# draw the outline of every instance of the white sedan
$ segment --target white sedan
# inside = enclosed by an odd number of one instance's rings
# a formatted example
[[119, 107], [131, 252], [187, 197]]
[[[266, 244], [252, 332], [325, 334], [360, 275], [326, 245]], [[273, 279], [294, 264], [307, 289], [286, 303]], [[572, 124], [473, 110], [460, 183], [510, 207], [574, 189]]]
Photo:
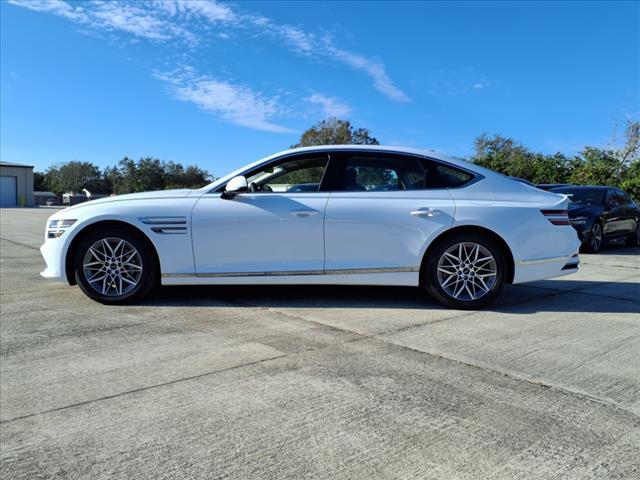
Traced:
[[443, 158], [422, 150], [365, 146], [327, 146], [287, 150], [247, 166], [198, 190], [171, 190], [123, 195], [87, 202], [58, 212], [49, 218], [41, 251], [47, 265], [41, 276], [77, 284], [91, 299], [110, 304], [139, 300], [156, 285], [289, 284], [390, 285], [421, 286], [436, 300], [450, 307], [468, 309], [481, 307], [495, 298], [505, 283], [519, 283], [560, 276], [577, 271], [579, 240], [568, 220], [566, 196], [546, 192], [465, 161]]

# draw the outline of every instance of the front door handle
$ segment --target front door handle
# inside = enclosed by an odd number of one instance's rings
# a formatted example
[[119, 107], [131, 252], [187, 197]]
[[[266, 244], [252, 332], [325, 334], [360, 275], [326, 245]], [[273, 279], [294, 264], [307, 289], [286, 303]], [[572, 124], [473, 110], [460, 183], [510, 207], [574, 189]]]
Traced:
[[424, 207], [426, 208], [422, 208], [412, 211], [411, 214], [412, 216], [425, 217], [433, 217], [438, 215], [442, 213], [442, 211], [440, 210], [428, 208]]
[[319, 213], [319, 211], [315, 210], [295, 210], [290, 212], [292, 216], [295, 216], [301, 218], [305, 218], [313, 216]]

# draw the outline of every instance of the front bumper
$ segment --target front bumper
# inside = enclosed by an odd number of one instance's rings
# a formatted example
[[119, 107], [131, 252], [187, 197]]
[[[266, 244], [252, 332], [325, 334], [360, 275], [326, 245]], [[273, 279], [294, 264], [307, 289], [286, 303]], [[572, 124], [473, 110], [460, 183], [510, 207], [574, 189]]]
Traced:
[[66, 276], [64, 260], [63, 242], [58, 239], [51, 239], [53, 240], [48, 240], [40, 247], [40, 251], [46, 263], [46, 268], [40, 274], [42, 277], [57, 281], [66, 281]]

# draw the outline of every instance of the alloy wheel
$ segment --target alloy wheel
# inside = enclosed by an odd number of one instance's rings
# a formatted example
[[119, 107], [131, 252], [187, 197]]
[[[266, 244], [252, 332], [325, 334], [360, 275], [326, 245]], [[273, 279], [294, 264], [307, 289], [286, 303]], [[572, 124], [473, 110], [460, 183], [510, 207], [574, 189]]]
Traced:
[[457, 300], [472, 301], [483, 297], [490, 292], [497, 280], [497, 262], [488, 249], [478, 243], [470, 242], [464, 242], [452, 245], [440, 257], [437, 268], [437, 277], [441, 288], [451, 297]]
[[124, 239], [113, 237], [108, 237], [96, 241], [88, 248], [83, 261], [83, 269], [85, 278], [92, 289], [101, 294], [110, 297], [121, 296], [130, 292], [139, 284], [143, 270], [141, 255], [133, 245]]

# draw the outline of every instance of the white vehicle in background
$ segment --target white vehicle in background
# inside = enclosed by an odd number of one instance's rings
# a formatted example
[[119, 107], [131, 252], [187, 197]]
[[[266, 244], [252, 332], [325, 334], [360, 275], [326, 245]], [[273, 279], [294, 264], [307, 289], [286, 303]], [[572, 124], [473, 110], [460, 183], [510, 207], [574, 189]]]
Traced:
[[47, 265], [41, 276], [77, 283], [88, 296], [100, 302], [113, 304], [139, 300], [156, 285], [303, 284], [383, 285], [421, 286], [441, 303], [454, 308], [474, 309], [493, 301], [505, 283], [518, 283], [560, 276], [577, 271], [579, 241], [567, 218], [567, 197], [537, 189], [465, 161], [442, 158], [422, 150], [366, 146], [325, 146], [290, 150], [262, 159], [198, 190], [173, 190], [124, 195], [84, 203], [58, 212], [48, 220], [42, 252]]

